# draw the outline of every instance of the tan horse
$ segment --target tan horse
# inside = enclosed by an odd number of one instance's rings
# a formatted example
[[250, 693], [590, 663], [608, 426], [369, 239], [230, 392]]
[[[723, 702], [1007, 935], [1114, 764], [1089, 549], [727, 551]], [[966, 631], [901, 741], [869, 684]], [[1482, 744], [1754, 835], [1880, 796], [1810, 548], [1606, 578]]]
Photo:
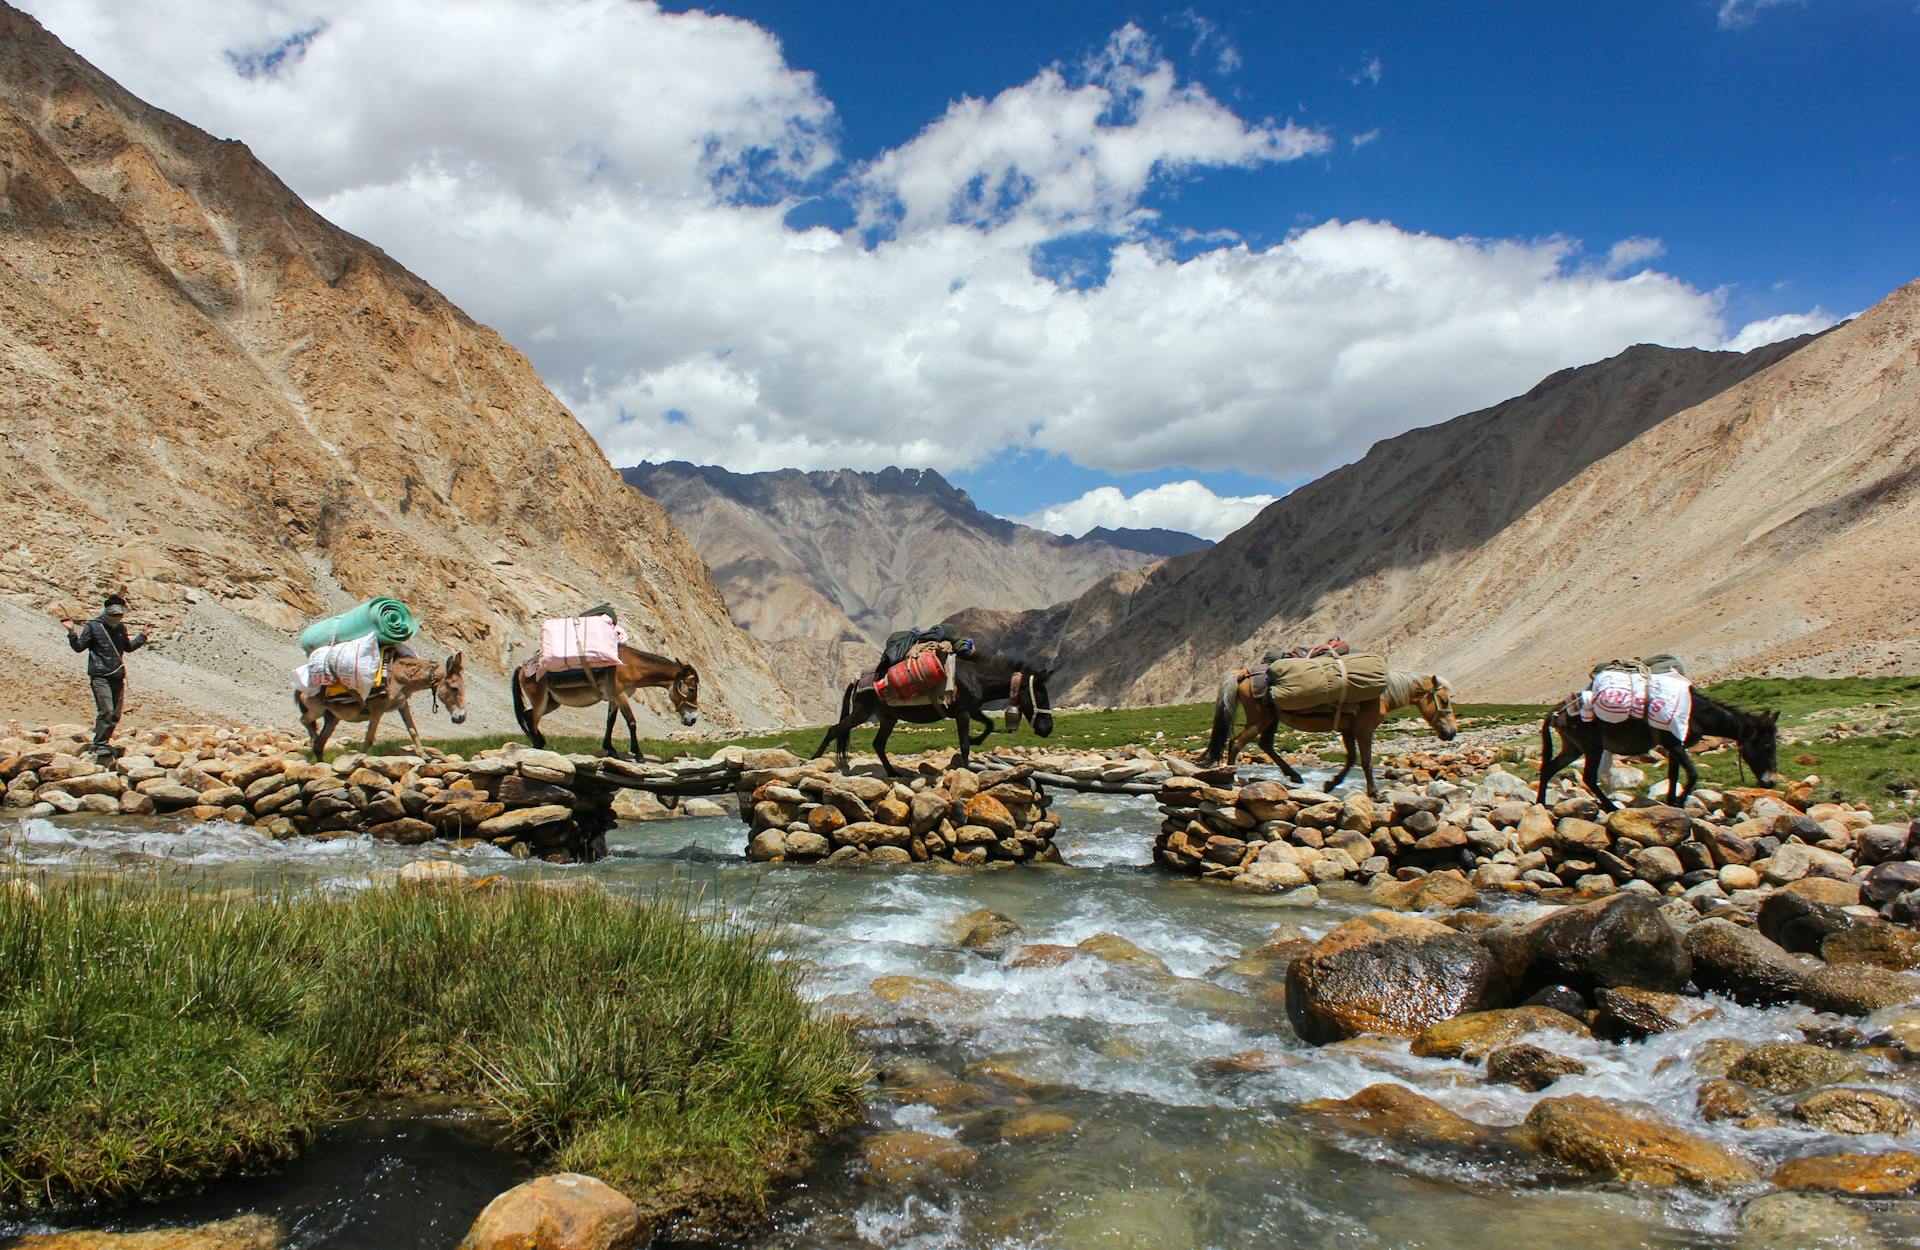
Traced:
[[[1304, 732], [1339, 732], [1347, 749], [1346, 763], [1327, 785], [1329, 789], [1341, 782], [1359, 758], [1370, 796], [1376, 790], [1372, 768], [1373, 734], [1392, 712], [1413, 705], [1443, 742], [1452, 740], [1458, 728], [1447, 683], [1434, 674], [1425, 677], [1390, 669], [1385, 693], [1378, 698], [1333, 709], [1315, 709], [1303, 712], [1274, 709], [1267, 699], [1253, 694], [1252, 671], [1241, 669], [1227, 675], [1221, 683], [1209, 746], [1202, 763], [1234, 763], [1239, 751], [1256, 736], [1265, 754], [1296, 783], [1303, 779], [1276, 751], [1273, 738], [1279, 723]], [[1246, 725], [1235, 735], [1236, 704], [1246, 715]]]
[[624, 716], [634, 757], [641, 755], [636, 722], [628, 696], [636, 690], [649, 687], [666, 687], [671, 704], [685, 726], [692, 726], [698, 719], [699, 675], [692, 665], [620, 644], [618, 665], [590, 671], [586, 676], [570, 681], [555, 681], [555, 673], [531, 678], [518, 666], [512, 674], [512, 695], [516, 719], [534, 747], [543, 748], [546, 740], [538, 727], [543, 716], [558, 706], [586, 707], [603, 702], [609, 704], [601, 753], [615, 756], [612, 738], [616, 715]]
[[460, 725], [465, 719], [463, 653], [454, 653], [444, 664], [417, 657], [392, 657], [386, 661], [386, 680], [380, 689], [364, 701], [356, 693], [333, 697], [295, 692], [302, 723], [309, 733], [312, 759], [320, 760], [332, 731], [342, 722], [367, 723], [368, 727], [363, 749], [371, 751], [383, 714], [397, 709], [409, 734], [415, 754], [423, 754], [423, 747], [410, 710], [410, 697], [422, 691], [430, 691], [437, 709], [444, 704], [453, 724]]

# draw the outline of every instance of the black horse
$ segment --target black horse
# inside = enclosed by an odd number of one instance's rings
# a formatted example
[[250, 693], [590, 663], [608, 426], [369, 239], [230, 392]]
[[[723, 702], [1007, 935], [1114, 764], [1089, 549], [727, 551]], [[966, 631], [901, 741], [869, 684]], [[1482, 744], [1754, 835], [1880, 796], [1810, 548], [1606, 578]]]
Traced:
[[[1022, 661], [977, 655], [960, 658], [952, 706], [944, 711], [938, 704], [889, 706], [877, 699], [873, 675], [866, 675], [845, 687], [840, 720], [827, 731], [812, 757], [823, 755], [829, 743], [838, 740], [836, 755], [839, 767], [845, 769], [852, 729], [877, 716], [880, 722], [874, 738], [874, 748], [887, 775], [902, 775], [887, 758], [885, 746], [897, 720], [928, 724], [951, 718], [957, 726], [960, 747], [959, 766], [967, 766], [971, 748], [984, 742], [994, 728], [993, 721], [980, 710], [987, 703], [1006, 700], [1009, 731], [1024, 717], [1040, 737], [1050, 736], [1053, 726], [1046, 683], [1051, 673]], [[969, 735], [969, 720], [977, 720], [985, 727], [977, 738]]]
[[[1776, 770], [1778, 712], [1749, 713], [1714, 700], [1696, 689], [1692, 693], [1692, 711], [1685, 741], [1638, 718], [1616, 723], [1582, 720], [1577, 696], [1564, 701], [1547, 714], [1541, 725], [1542, 761], [1536, 797], [1544, 805], [1548, 781], [1577, 756], [1585, 755], [1583, 779], [1607, 812], [1616, 807], [1599, 782], [1601, 754], [1644, 755], [1659, 749], [1668, 759], [1668, 795], [1677, 806], [1698, 786], [1699, 776], [1687, 750], [1707, 735], [1734, 740], [1740, 757], [1765, 786]], [[1680, 769], [1686, 771], [1686, 789], [1677, 796], [1673, 795]], [[1563, 746], [1557, 755], [1554, 750], [1553, 732], [1558, 729]]]

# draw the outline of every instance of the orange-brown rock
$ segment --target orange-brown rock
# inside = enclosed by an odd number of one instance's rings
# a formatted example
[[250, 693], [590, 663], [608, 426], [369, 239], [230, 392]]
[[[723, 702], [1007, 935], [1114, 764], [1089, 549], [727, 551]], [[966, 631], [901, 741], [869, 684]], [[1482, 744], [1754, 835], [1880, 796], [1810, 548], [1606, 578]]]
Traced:
[[1752, 1168], [1739, 1157], [1714, 1144], [1655, 1118], [1650, 1112], [1586, 1096], [1548, 1097], [1537, 1103], [1524, 1122], [1521, 1137], [1542, 1152], [1595, 1179], [1663, 1186], [1685, 1184], [1717, 1189], [1749, 1184], [1757, 1178]]
[[1323, 1043], [1370, 1032], [1412, 1035], [1441, 1019], [1498, 1005], [1499, 987], [1492, 957], [1478, 940], [1430, 920], [1392, 912], [1372, 912], [1339, 925], [1287, 968], [1287, 1013], [1297, 1033], [1308, 1042]]
[[547, 1175], [505, 1191], [487, 1204], [457, 1250], [624, 1250], [650, 1238], [653, 1227], [643, 1219], [633, 1201], [595, 1177], [575, 1173]]
[[1906, 1150], [1881, 1154], [1834, 1154], [1805, 1157], [1785, 1163], [1774, 1173], [1774, 1183], [1784, 1189], [1819, 1189], [1865, 1196], [1883, 1196], [1910, 1193], [1920, 1187], [1920, 1155]]

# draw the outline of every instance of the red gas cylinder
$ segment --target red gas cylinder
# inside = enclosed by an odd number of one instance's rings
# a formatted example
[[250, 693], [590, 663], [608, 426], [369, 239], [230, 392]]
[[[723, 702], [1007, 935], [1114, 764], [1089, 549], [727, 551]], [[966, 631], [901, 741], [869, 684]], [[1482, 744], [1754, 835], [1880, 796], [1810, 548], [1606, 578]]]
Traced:
[[939, 652], [930, 649], [893, 665], [877, 685], [877, 692], [884, 703], [900, 703], [927, 702], [937, 697], [946, 682], [946, 670]]

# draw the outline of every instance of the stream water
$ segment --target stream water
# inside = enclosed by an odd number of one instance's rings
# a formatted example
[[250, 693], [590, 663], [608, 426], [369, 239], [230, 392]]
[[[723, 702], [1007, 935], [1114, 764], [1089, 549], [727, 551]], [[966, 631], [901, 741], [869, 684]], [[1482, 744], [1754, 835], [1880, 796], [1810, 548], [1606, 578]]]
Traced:
[[[904, 1247], [1022, 1250], [1124, 1247], [1628, 1247], [1750, 1246], [1738, 1225], [1746, 1197], [1541, 1183], [1538, 1174], [1339, 1137], [1294, 1108], [1305, 1098], [1344, 1097], [1381, 1080], [1401, 1081], [1485, 1123], [1517, 1123], [1540, 1095], [1482, 1084], [1468, 1064], [1412, 1058], [1404, 1042], [1310, 1049], [1293, 1038], [1280, 1009], [1224, 967], [1285, 923], [1317, 935], [1365, 907], [1358, 893], [1303, 907], [1170, 878], [1147, 867], [1157, 817], [1150, 800], [1063, 796], [1061, 849], [1071, 867], [980, 871], [838, 871], [749, 864], [739, 857], [743, 827], [731, 817], [622, 825], [601, 863], [567, 869], [525, 864], [482, 850], [463, 857], [478, 872], [588, 874], [616, 890], [700, 889], [734, 915], [779, 916], [812, 995], [871, 1024], [863, 1035], [884, 1078], [869, 1110], [874, 1129], [909, 1128], [956, 1138], [979, 1153], [978, 1168], [945, 1188], [898, 1190], [869, 1185], [853, 1157], [830, 1157], [784, 1199], [757, 1247], [841, 1250]], [[284, 1177], [233, 1184], [181, 1208], [145, 1214], [121, 1228], [270, 1210], [291, 1228], [290, 1249], [454, 1245], [481, 1204], [522, 1170], [453, 1121], [375, 1119], [340, 1129]], [[87, 824], [32, 822], [14, 829], [8, 855], [28, 867], [181, 871], [345, 889], [365, 887], [368, 873], [435, 851], [358, 840], [272, 842], [243, 830], [204, 825], [179, 833], [108, 819]], [[1725, 1002], [1715, 1020], [1632, 1047], [1555, 1038], [1553, 1047], [1588, 1062], [1589, 1075], [1562, 1079], [1548, 1091], [1633, 1099], [1764, 1164], [1812, 1149], [1875, 1150], [1917, 1143], [1704, 1124], [1693, 1108], [1700, 1077], [1689, 1060], [1708, 1039], [1801, 1040], [1805, 1009], [1749, 1010]], [[956, 948], [952, 922], [981, 907], [1001, 911], [1021, 925], [1020, 942], [1072, 944], [1100, 932], [1117, 933], [1166, 963], [1173, 979], [1090, 958], [1021, 967]], [[1920, 1202], [1850, 1202], [1831, 1228], [1834, 1246], [1920, 1246]], [[889, 1005], [870, 988], [878, 977], [926, 977], [944, 986]], [[1866, 1081], [1920, 1102], [1909, 1067], [1878, 1072]], [[1269, 1053], [1261, 1071], [1222, 1069], [1216, 1061], [1254, 1050]]]

